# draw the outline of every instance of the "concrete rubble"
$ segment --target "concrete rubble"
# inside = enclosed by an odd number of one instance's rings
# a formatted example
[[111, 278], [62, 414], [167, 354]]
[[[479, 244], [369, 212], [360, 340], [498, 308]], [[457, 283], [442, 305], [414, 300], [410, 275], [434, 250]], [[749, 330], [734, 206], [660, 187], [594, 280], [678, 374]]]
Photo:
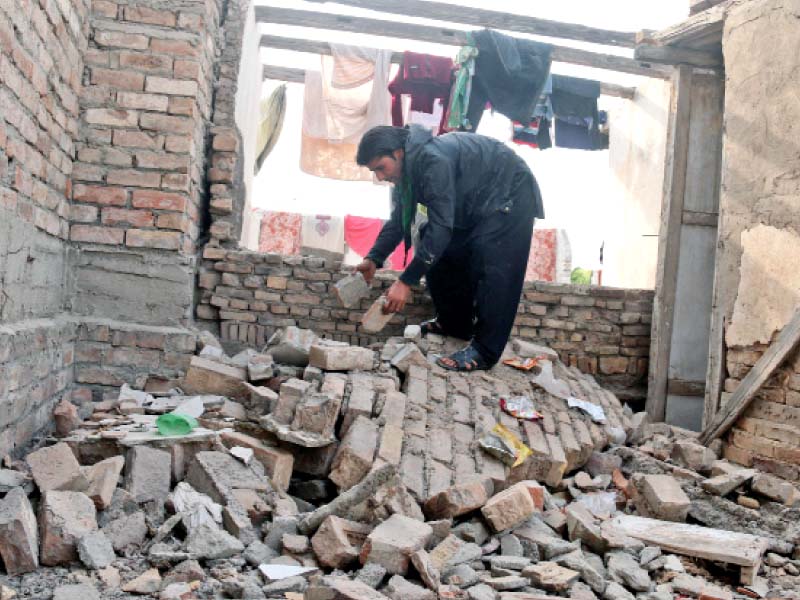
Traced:
[[[0, 580], [2, 597], [205, 599], [209, 598], [282, 598], [290, 600], [377, 599], [541, 600], [545, 598], [663, 600], [674, 598], [793, 598], [800, 586], [800, 490], [777, 476], [722, 461], [713, 450], [700, 446], [691, 432], [649, 422], [577, 369], [564, 366], [551, 349], [514, 340], [508, 356], [539, 357], [541, 367], [529, 373], [501, 365], [482, 373], [451, 373], [434, 365], [434, 356], [457, 348], [457, 341], [412, 331], [368, 349], [327, 341], [306, 330], [290, 328], [275, 335], [261, 352], [251, 349], [229, 357], [208, 334], [179, 387], [146, 392], [125, 388], [118, 397], [105, 397], [82, 422], [63, 402], [56, 407], [56, 434], [18, 460], [7, 458], [0, 476], [0, 553], [6, 571]], [[484, 438], [499, 426], [531, 452], [521, 460], [485, 450]], [[160, 436], [156, 422], [160, 414], [193, 410], [199, 425], [184, 435]], [[537, 421], [518, 420], [500, 409], [499, 399], [527, 395], [544, 417]], [[568, 407], [572, 397], [602, 409], [605, 422], [595, 422], [586, 411]], [[364, 283], [357, 280], [341, 294], [360, 295]]]

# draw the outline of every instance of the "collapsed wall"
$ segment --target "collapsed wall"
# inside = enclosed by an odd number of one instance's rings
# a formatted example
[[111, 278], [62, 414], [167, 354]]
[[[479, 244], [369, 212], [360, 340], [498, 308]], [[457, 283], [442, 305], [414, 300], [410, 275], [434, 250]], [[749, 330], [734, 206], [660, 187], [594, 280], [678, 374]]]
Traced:
[[[711, 365], [709, 381], [723, 381], [722, 407], [777, 333], [788, 323], [800, 303], [800, 278], [793, 267], [800, 259], [800, 219], [796, 206], [800, 191], [796, 142], [800, 115], [796, 74], [800, 61], [796, 49], [800, 40], [799, 5], [778, 0], [762, 0], [733, 6], [727, 16], [723, 41], [726, 75], [724, 156], [714, 305], [717, 314], [712, 324], [712, 339], [725, 340], [725, 358]], [[800, 480], [800, 363], [795, 352], [771, 378], [727, 437], [726, 456], [743, 464], [752, 465], [794, 480]]]
[[[206, 246], [199, 276], [200, 297], [196, 315], [200, 326], [220, 335], [225, 343], [261, 347], [277, 329], [288, 326], [311, 328], [327, 338], [365, 346], [401, 334], [407, 324], [416, 324], [434, 315], [433, 307], [427, 294], [420, 288], [416, 289], [410, 302], [380, 334], [367, 334], [360, 329], [361, 316], [375, 298], [389, 287], [395, 276], [391, 274], [381, 275], [373, 286], [371, 297], [363, 300], [361, 306], [350, 309], [343, 308], [334, 293], [333, 283], [345, 275], [340, 264], [319, 257], [281, 256]], [[653, 291], [528, 282], [525, 286], [512, 335], [521, 339], [546, 343], [558, 352], [564, 363], [596, 376], [603, 386], [612, 388], [623, 398], [643, 398], [648, 362]]]

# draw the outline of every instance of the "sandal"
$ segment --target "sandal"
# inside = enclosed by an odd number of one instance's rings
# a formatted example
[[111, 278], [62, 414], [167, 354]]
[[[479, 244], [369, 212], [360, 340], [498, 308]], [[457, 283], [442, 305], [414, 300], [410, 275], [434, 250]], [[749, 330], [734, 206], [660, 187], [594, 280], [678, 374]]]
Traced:
[[[454, 353], [448, 357], [441, 357], [437, 359], [437, 365], [447, 370], [465, 372], [490, 369], [492, 365], [482, 356], [478, 350], [471, 345], [463, 349]], [[444, 362], [447, 358], [456, 364], [451, 365]]]
[[428, 334], [445, 335], [444, 329], [440, 323], [439, 323], [437, 317], [423, 322], [420, 324], [421, 332], [422, 336], [427, 336]]

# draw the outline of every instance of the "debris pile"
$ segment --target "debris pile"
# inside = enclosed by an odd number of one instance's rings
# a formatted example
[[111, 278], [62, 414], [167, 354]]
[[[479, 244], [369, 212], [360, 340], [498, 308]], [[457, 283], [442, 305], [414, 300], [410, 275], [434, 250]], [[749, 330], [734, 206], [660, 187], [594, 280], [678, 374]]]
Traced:
[[551, 349], [515, 341], [502, 363], [487, 373], [453, 373], [434, 366], [435, 355], [451, 351], [457, 342], [433, 334], [421, 339], [417, 327], [372, 349], [319, 339], [313, 332], [290, 327], [276, 335], [262, 352], [248, 349], [230, 358], [212, 335], [204, 334], [184, 379], [171, 385], [153, 378], [142, 391], [123, 387], [116, 398], [95, 402], [90, 416], [82, 422], [73, 406], [63, 402], [55, 411], [56, 436], [18, 462], [7, 458], [0, 478], [0, 553], [7, 575], [0, 577], [0, 597], [73, 599], [150, 597], [165, 600], [216, 598], [336, 600], [396, 599], [539, 600], [543, 598], [667, 600], [678, 597], [712, 599], [796, 597], [800, 584], [800, 491], [787, 481], [723, 461], [692, 434], [633, 414], [589, 376], [561, 364]]

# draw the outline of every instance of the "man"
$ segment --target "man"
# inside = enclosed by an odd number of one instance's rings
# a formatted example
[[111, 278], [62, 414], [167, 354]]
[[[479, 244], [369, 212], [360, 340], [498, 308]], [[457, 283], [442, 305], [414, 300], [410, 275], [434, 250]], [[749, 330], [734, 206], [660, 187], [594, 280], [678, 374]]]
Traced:
[[408, 249], [414, 223], [422, 212], [428, 214], [414, 249], [414, 257], [387, 293], [386, 312], [399, 312], [405, 307], [411, 289], [424, 275], [436, 310], [436, 318], [423, 324], [423, 332], [448, 335], [471, 341], [469, 345], [450, 356], [439, 359], [440, 366], [452, 370], [467, 371], [490, 368], [498, 361], [507, 342], [516, 315], [529, 255], [534, 220], [544, 216], [540, 192], [535, 179], [525, 163], [509, 148], [496, 140], [472, 133], [450, 133], [435, 138], [427, 128], [413, 125], [409, 128], [381, 126], [369, 130], [360, 142], [356, 159], [358, 164], [369, 168], [379, 180], [394, 183], [392, 214], [366, 258], [357, 268], [369, 282], [389, 254], [403, 241]]

